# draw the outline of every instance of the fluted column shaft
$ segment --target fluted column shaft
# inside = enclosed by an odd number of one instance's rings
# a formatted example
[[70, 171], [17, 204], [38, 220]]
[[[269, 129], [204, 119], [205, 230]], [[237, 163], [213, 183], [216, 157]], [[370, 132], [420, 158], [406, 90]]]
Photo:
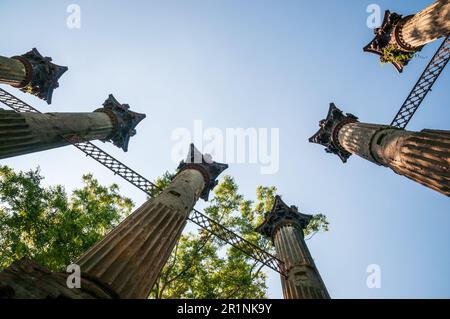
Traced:
[[17, 59], [9, 58], [0, 56], [0, 83], [3, 83], [17, 87], [22, 87], [26, 85], [29, 80], [27, 77], [27, 72], [25, 66], [22, 62]]
[[63, 146], [69, 144], [63, 137], [78, 137], [85, 141], [98, 139], [103, 140], [110, 136], [114, 130], [114, 126], [111, 119], [107, 114], [102, 112], [82, 113], [48, 113], [44, 114], [30, 113], [17, 113], [13, 111], [5, 110], [0, 109], [0, 159], [20, 155], [46, 150]]
[[277, 256], [284, 262], [287, 274], [287, 278], [283, 276], [281, 277], [283, 293], [285, 299], [328, 299], [329, 297], [327, 290], [315, 265], [308, 248], [305, 243], [302, 231], [292, 224], [285, 224], [278, 228], [274, 235], [273, 241], [277, 252]]
[[277, 195], [271, 211], [265, 215], [265, 220], [256, 230], [261, 234], [272, 239], [278, 258], [283, 262], [285, 273], [281, 277], [283, 293], [285, 299], [329, 299], [330, 297], [312, 258], [304, 239], [304, 229], [306, 229], [314, 216], [300, 213], [296, 206], [289, 206], [282, 201], [281, 197]]
[[205, 179], [201, 172], [195, 169], [185, 169], [180, 172], [160, 195], [146, 202], [99, 242], [84, 254], [77, 263], [81, 266], [81, 271], [90, 275], [107, 284], [119, 295], [123, 298], [147, 298], [164, 265], [169, 257], [185, 226], [187, 218], [205, 186]]
[[421, 184], [437, 191], [445, 195], [450, 196], [450, 131], [424, 130], [420, 132], [414, 132], [397, 129], [387, 126], [354, 122], [343, 126], [338, 132], [339, 145], [349, 152], [360, 156], [377, 164], [389, 167], [397, 173], [405, 176]]
[[398, 35], [400, 44], [407, 49], [414, 51], [428, 43], [450, 34], [450, 0], [438, 0], [427, 8], [415, 15], [402, 21], [399, 27]]

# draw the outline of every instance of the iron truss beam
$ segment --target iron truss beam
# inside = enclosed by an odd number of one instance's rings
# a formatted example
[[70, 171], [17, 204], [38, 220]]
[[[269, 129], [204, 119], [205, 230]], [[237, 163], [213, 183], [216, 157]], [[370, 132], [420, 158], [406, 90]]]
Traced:
[[428, 93], [430, 92], [433, 85], [447, 64], [450, 59], [450, 34], [443, 42], [427, 66], [408, 96], [390, 125], [401, 129], [405, 128], [423, 101]]
[[[285, 276], [284, 266], [283, 262], [276, 257], [250, 242], [199, 211], [194, 209], [188, 218], [189, 220], [210, 233], [244, 253], [251, 258], [259, 262]], [[81, 141], [75, 137], [65, 140], [110, 170], [116, 175], [118, 175], [150, 196], [152, 196], [152, 190], [159, 189], [156, 185], [141, 175], [90, 142]], [[41, 112], [0, 88], [0, 102], [11, 108], [17, 112], [22, 112], [41, 113]]]

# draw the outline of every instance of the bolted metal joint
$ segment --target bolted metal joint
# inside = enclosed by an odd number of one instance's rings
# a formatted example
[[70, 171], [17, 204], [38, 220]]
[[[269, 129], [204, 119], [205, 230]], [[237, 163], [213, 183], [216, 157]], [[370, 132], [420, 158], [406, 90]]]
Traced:
[[338, 137], [338, 133], [340, 129], [344, 125], [349, 123], [358, 122], [358, 118], [352, 114], [348, 113], [344, 114], [340, 109], [336, 107], [334, 103], [330, 103], [330, 107], [328, 113], [327, 118], [320, 121], [319, 124], [320, 128], [318, 132], [309, 139], [309, 142], [319, 144], [325, 146], [325, 152], [335, 154], [345, 163], [352, 154], [347, 151], [340, 145]]
[[136, 127], [146, 116], [145, 114], [141, 114], [129, 110], [129, 104], [122, 104], [117, 101], [111, 93], [107, 100], [103, 103], [103, 107], [94, 111], [97, 112], [102, 112], [107, 114], [110, 118], [114, 126], [113, 133], [103, 141], [110, 141], [116, 146], [123, 149], [126, 153], [127, 151], [130, 138], [136, 134]]
[[26, 78], [24, 82], [19, 85], [21, 91], [32, 94], [44, 100], [51, 105], [53, 90], [59, 86], [58, 80], [68, 69], [68, 67], [57, 65], [51, 62], [53, 58], [47, 57], [43, 57], [35, 47], [32, 50], [20, 56], [15, 56], [11, 58], [18, 60], [24, 64], [26, 71]]
[[226, 164], [214, 162], [210, 154], [203, 155], [191, 142], [189, 152], [186, 161], [181, 161], [178, 167], [179, 172], [188, 169], [194, 169], [199, 171], [203, 175], [205, 182], [205, 186], [200, 196], [200, 197], [206, 201], [208, 201], [209, 196], [209, 192], [218, 184], [217, 178], [224, 170], [228, 168], [228, 165]]
[[271, 211], [265, 214], [265, 219], [263, 223], [256, 229], [257, 232], [269, 238], [273, 239], [276, 231], [279, 227], [288, 224], [295, 225], [299, 230], [303, 231], [308, 225], [313, 217], [312, 215], [301, 214], [296, 206], [289, 206], [285, 203], [284, 203], [278, 194], [275, 198], [274, 204]]
[[374, 29], [375, 38], [367, 45], [362, 49], [366, 52], [373, 53], [380, 56], [380, 63], [392, 63], [400, 74], [403, 70], [404, 66], [406, 66], [413, 57], [414, 53], [419, 51], [423, 48], [413, 48], [408, 46], [402, 41], [400, 31], [405, 22], [412, 18], [414, 16], [409, 16], [402, 18], [402, 15], [391, 12], [388, 9], [385, 13], [384, 19], [382, 25], [378, 28]]

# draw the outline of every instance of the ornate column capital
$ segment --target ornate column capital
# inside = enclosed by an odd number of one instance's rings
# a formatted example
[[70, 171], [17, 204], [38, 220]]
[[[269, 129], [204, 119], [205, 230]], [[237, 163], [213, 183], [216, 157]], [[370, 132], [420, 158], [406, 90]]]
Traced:
[[344, 114], [340, 109], [336, 107], [334, 103], [330, 103], [330, 107], [326, 119], [321, 120], [319, 123], [320, 128], [318, 132], [312, 136], [309, 140], [310, 143], [314, 143], [319, 144], [325, 146], [325, 151], [328, 153], [332, 153], [338, 155], [344, 164], [351, 155], [351, 153], [347, 151], [340, 145], [338, 137], [338, 133], [340, 128], [344, 125], [349, 123], [358, 122], [358, 118], [352, 114], [348, 113]]
[[188, 169], [193, 169], [197, 170], [202, 173], [205, 181], [205, 186], [200, 196], [200, 197], [206, 201], [208, 201], [209, 193], [218, 183], [217, 178], [224, 170], [228, 168], [228, 165], [226, 164], [214, 162], [210, 154], [203, 155], [191, 142], [189, 152], [186, 160], [181, 161], [178, 167], [179, 172]]
[[95, 112], [102, 112], [107, 114], [110, 118], [113, 124], [114, 128], [113, 133], [104, 140], [113, 142], [113, 144], [127, 152], [130, 138], [136, 134], [136, 127], [147, 115], [134, 112], [128, 109], [131, 107], [127, 104], [122, 104], [118, 102], [111, 93], [103, 104], [103, 108], [95, 110]]
[[281, 197], [277, 195], [275, 198], [274, 204], [271, 211], [268, 213], [266, 213], [264, 222], [255, 230], [265, 236], [273, 239], [277, 229], [282, 225], [291, 224], [295, 226], [301, 230], [303, 230], [307, 227], [313, 216], [300, 213], [296, 206], [289, 206], [282, 201]]
[[57, 65], [51, 62], [53, 58], [47, 57], [43, 57], [35, 47], [32, 50], [20, 56], [15, 56], [11, 58], [21, 61], [26, 70], [26, 79], [18, 86], [23, 92], [32, 94], [44, 100], [51, 105], [53, 90], [59, 86], [58, 80], [68, 69], [68, 67]]
[[362, 49], [366, 52], [373, 53], [380, 56], [380, 61], [383, 63], [392, 63], [400, 74], [403, 70], [404, 66], [406, 66], [412, 58], [414, 53], [419, 51], [423, 48], [414, 48], [409, 46], [402, 40], [400, 31], [402, 27], [407, 21], [413, 17], [413, 15], [402, 17], [403, 16], [388, 10], [385, 13], [383, 23], [379, 28], [374, 29], [375, 38], [367, 45]]

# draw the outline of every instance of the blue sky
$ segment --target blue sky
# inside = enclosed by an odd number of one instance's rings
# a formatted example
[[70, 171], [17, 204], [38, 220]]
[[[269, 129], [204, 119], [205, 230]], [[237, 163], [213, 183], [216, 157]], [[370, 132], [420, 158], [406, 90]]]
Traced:
[[[256, 185], [275, 185], [288, 204], [297, 205], [303, 213], [326, 213], [331, 224], [330, 232], [318, 235], [307, 242], [332, 298], [450, 298], [450, 232], [450, 202], [446, 197], [362, 159], [353, 156], [344, 166], [337, 157], [325, 153], [322, 147], [308, 143], [308, 139], [318, 128], [318, 121], [325, 117], [330, 101], [368, 123], [389, 123], [440, 43], [429, 44], [400, 76], [391, 65], [381, 66], [375, 56], [361, 52], [363, 47], [372, 39], [372, 30], [366, 26], [367, 6], [372, 3], [402, 14], [412, 14], [429, 5], [433, 1], [267, 1], [205, 0], [161, 1], [42, 1], [0, 0], [2, 47], [0, 54], [6, 56], [21, 54], [36, 46], [42, 54], [53, 57], [55, 63], [69, 66], [69, 71], [62, 77], [51, 106], [11, 88], [11, 92], [43, 111], [56, 112], [90, 111], [99, 108], [110, 92], [122, 103], [128, 103], [135, 111], [148, 114], [130, 143], [129, 152], [125, 153], [109, 144], [96, 143], [150, 179], [177, 167], [171, 159], [172, 133], [175, 128], [193, 129], [194, 120], [202, 120], [204, 126], [224, 130], [228, 128], [280, 128], [280, 166], [277, 174], [263, 176], [256, 164], [231, 164], [226, 173], [234, 177], [245, 195], [253, 199]], [[145, 195], [75, 149], [68, 147], [5, 160], [1, 163], [24, 170], [40, 166], [48, 184], [62, 183], [69, 190], [80, 185], [80, 176], [91, 171], [103, 183], [118, 183], [124, 193], [140, 205], [145, 199]], [[446, 69], [407, 129], [449, 129], [450, 77]], [[71, 2], [81, 6], [81, 29], [70, 29], [66, 27], [67, 7]], [[366, 267], [371, 264], [381, 265], [381, 289], [368, 289]], [[269, 297], [282, 297], [278, 275], [269, 271]], [[197, 208], [205, 207], [200, 201]]]

